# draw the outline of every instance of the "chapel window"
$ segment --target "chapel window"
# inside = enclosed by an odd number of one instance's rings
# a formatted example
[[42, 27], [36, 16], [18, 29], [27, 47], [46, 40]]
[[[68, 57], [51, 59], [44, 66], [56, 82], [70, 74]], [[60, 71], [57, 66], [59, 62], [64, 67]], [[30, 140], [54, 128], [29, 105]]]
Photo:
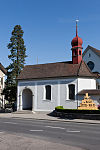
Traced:
[[87, 64], [91, 71], [94, 69], [94, 63], [91, 61], [90, 60]]
[[46, 98], [47, 100], [51, 100], [51, 85], [47, 85], [45, 86], [46, 92]]
[[74, 84], [70, 84], [69, 86], [68, 84], [69, 90], [69, 99], [75, 100], [73, 99], [75, 99], [75, 85]]

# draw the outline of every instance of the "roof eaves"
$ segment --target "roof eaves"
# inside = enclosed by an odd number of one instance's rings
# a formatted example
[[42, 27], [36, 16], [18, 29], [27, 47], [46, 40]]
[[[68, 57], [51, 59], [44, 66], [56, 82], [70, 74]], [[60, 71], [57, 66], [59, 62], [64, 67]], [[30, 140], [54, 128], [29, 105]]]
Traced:
[[77, 75], [72, 75], [70, 76], [60, 76], [50, 77], [46, 77], [34, 78], [17, 78], [17, 80], [40, 80], [45, 79], [43, 80], [48, 79], [50, 79], [53, 78], [51, 79], [55, 78], [53, 79], [57, 78], [55, 79], [60, 78], [67, 78], [71, 77], [69, 78], [73, 77], [77, 77]]
[[96, 95], [100, 94], [100, 89], [83, 89], [85, 90], [80, 90], [82, 91], [78, 92], [78, 95], [85, 95], [83, 94], [88, 93], [92, 95]]

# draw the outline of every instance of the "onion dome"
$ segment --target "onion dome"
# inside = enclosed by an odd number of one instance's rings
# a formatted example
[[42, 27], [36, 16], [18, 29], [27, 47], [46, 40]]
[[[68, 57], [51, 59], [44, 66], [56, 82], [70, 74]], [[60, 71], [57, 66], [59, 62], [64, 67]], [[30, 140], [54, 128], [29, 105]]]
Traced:
[[74, 37], [71, 43], [72, 47], [73, 48], [78, 47], [82, 48], [83, 41], [82, 40], [79, 36], [78, 38], [77, 25], [77, 21], [76, 23], [76, 37]]

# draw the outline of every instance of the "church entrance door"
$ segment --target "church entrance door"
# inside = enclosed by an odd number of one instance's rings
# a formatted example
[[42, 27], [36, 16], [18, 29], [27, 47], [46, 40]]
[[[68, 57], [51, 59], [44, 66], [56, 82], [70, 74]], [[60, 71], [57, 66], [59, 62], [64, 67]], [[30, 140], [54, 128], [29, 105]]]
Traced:
[[32, 110], [32, 91], [29, 89], [24, 89], [22, 93], [22, 109], [25, 110]]

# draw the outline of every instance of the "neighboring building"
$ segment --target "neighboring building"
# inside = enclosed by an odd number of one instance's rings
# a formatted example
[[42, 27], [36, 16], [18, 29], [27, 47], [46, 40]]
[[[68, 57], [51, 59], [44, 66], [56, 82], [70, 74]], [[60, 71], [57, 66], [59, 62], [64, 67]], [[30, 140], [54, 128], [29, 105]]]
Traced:
[[5, 76], [7, 73], [6, 69], [5, 69], [1, 63], [0, 64], [0, 107], [4, 107], [5, 103], [4, 95], [1, 94], [3, 90], [5, 85], [4, 86], [5, 80]]
[[[96, 88], [99, 89], [100, 89], [100, 50], [99, 50], [95, 48], [93, 48], [93, 47], [88, 45], [88, 47], [84, 50], [83, 55], [83, 59], [93, 73], [97, 73], [98, 75], [98, 77], [96, 81], [97, 81], [96, 84]], [[99, 92], [96, 92], [96, 93], [94, 91], [93, 94], [94, 94], [94, 92], [96, 96], [99, 94], [97, 94]], [[90, 94], [92, 94], [91, 92]]]
[[[72, 61], [66, 62], [51, 63], [45, 64], [33, 65], [29, 65], [25, 66], [23, 70], [21, 72], [18, 78], [17, 102], [17, 110], [20, 110], [29, 109], [33, 111], [50, 111], [54, 110], [55, 107], [61, 105], [65, 107], [66, 108], [77, 108], [83, 98], [83, 96], [82, 92], [84, 92], [84, 90], [94, 90], [98, 91], [99, 94], [97, 98], [99, 99], [100, 91], [100, 90], [96, 90], [97, 81], [96, 80], [98, 76], [98, 75], [91, 72], [91, 71], [86, 64], [82, 59], [82, 39], [78, 37], [77, 30], [77, 23], [76, 25], [76, 36], [72, 41], [71, 43], [72, 47]], [[98, 105], [99, 103], [100, 102], [96, 101]]]
[[93, 47], [88, 45], [88, 47], [84, 50], [83, 55], [83, 60], [85, 61], [92, 72], [96, 72], [100, 73], [100, 50], [95, 49], [97, 48], [93, 48]]

